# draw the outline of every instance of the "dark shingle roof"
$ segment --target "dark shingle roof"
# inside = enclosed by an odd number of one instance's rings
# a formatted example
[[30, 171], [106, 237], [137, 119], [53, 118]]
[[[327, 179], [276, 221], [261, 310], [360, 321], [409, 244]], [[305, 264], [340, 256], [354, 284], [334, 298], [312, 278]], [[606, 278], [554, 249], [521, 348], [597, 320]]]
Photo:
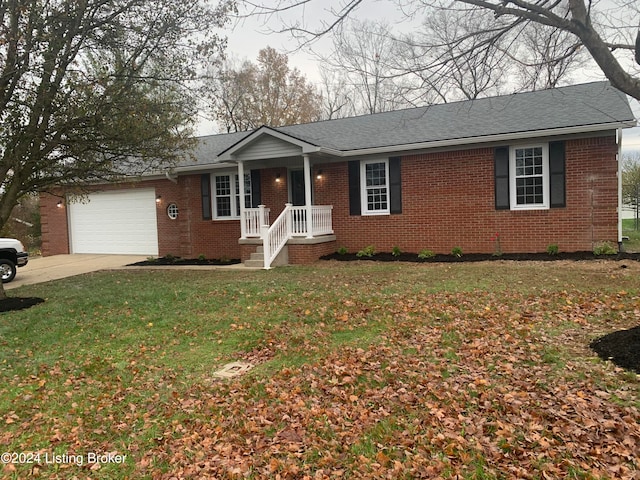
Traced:
[[444, 104], [316, 123], [277, 128], [281, 131], [314, 144], [344, 151], [359, 149], [468, 138], [571, 127], [599, 125], [605, 123], [633, 121], [634, 117], [624, 94], [610, 86], [608, 82], [597, 82], [568, 87]]
[[[368, 115], [274, 128], [283, 133], [317, 146], [346, 152], [355, 150], [467, 139], [520, 133], [540, 131], [581, 127], [587, 132], [596, 126], [610, 124], [625, 124], [630, 126], [635, 120], [625, 95], [607, 82], [595, 82], [552, 89], [436, 105]], [[216, 156], [252, 133], [243, 132], [231, 134], [202, 137], [196, 155], [199, 164], [210, 164]]]

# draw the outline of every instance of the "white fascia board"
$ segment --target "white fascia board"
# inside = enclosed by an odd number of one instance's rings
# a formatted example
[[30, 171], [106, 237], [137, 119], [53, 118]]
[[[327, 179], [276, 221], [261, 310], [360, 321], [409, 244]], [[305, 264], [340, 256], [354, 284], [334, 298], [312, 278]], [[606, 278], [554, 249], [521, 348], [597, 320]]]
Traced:
[[222, 169], [227, 168], [235, 168], [237, 163], [231, 162], [215, 162], [217, 163], [212, 163], [197, 165], [192, 165], [184, 167], [176, 167], [172, 173], [176, 174], [180, 174], [191, 173]]
[[510, 142], [535, 138], [586, 133], [592, 133], [623, 128], [630, 128], [636, 125], [636, 121], [631, 122], [614, 122], [606, 124], [600, 124], [586, 127], [580, 126], [552, 129], [473, 137], [443, 140], [410, 144], [379, 147], [365, 149], [353, 150], [340, 152], [343, 157], [361, 156], [420, 150], [427, 150], [437, 148], [444, 148], [468, 146], [476, 144]]
[[278, 131], [268, 127], [260, 127], [260, 128], [237, 143], [228, 149], [219, 156], [216, 160], [223, 161], [233, 161], [235, 153], [241, 150], [264, 135], [270, 136], [299, 147], [303, 149], [303, 153], [308, 153], [315, 152], [318, 147], [309, 143]]

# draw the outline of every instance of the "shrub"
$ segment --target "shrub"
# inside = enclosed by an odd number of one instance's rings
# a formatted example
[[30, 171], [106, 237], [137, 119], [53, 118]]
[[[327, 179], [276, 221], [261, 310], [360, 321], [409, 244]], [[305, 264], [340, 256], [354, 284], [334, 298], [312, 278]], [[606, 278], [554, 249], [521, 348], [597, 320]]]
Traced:
[[605, 241], [597, 244], [594, 248], [593, 253], [598, 256], [601, 255], [613, 255], [617, 253], [617, 251], [609, 242]]
[[357, 252], [356, 256], [359, 257], [371, 257], [376, 253], [374, 245], [370, 245]]
[[391, 252], [394, 257], [397, 257], [401, 255], [402, 253], [401, 249], [397, 246], [395, 246], [392, 248], [392, 252]]
[[551, 244], [547, 246], [546, 251], [548, 255], [557, 255], [559, 252], [559, 248], [557, 244]]
[[457, 246], [455, 247], [453, 247], [451, 251], [451, 255], [457, 258], [459, 258], [463, 256], [463, 252], [461, 247]]
[[432, 251], [427, 249], [422, 249], [418, 254], [418, 258], [423, 259], [429, 259], [435, 257], [436, 253]]
[[198, 259], [200, 261], [204, 261], [206, 260], [206, 256], [203, 254], [199, 254]]
[[348, 253], [348, 249], [346, 247], [342, 246], [337, 249], [337, 254], [342, 255], [346, 255]]

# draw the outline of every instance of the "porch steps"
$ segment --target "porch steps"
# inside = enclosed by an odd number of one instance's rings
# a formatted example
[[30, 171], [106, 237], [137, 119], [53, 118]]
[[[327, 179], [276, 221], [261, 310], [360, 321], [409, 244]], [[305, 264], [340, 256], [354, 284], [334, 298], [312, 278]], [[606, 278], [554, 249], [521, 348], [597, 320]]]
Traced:
[[256, 252], [252, 253], [249, 259], [244, 262], [245, 267], [259, 268], [264, 267], [264, 261], [263, 246], [256, 246]]

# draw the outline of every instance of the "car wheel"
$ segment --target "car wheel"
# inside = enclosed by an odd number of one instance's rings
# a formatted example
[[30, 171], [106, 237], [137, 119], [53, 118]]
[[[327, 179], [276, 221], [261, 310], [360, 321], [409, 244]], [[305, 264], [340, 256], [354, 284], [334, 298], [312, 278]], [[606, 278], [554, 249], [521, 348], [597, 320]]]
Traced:
[[17, 270], [15, 264], [11, 261], [7, 259], [0, 259], [0, 276], [2, 283], [6, 283], [10, 282], [15, 278]]

